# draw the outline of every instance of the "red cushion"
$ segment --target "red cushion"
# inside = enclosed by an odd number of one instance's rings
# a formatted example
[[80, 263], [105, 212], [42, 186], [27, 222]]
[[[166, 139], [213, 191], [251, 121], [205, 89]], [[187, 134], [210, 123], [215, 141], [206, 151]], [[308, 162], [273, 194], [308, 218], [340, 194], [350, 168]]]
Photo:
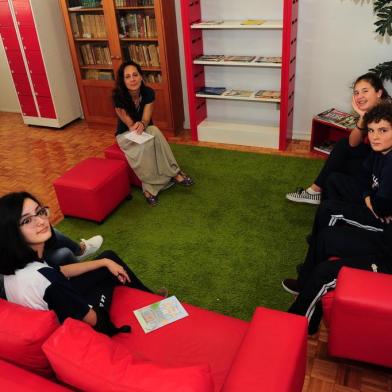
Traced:
[[143, 358], [172, 367], [181, 366], [191, 366], [206, 362], [210, 367], [216, 391], [220, 391], [229, 372], [233, 361], [248, 329], [249, 323], [241, 320], [186, 304], [182, 304], [190, 316], [158, 329], [148, 334], [144, 333], [133, 313], [134, 310], [155, 302], [163, 298], [156, 295], [125, 287], [116, 287], [111, 308], [111, 315], [116, 325], [130, 324], [133, 330], [131, 334], [120, 334], [115, 336], [114, 340], [129, 348], [134, 355]]
[[49, 362], [43, 352], [41, 347], [44, 341], [58, 328], [59, 324], [55, 313], [51, 311], [47, 311], [35, 310], [5, 301], [0, 298], [0, 357], [6, 360], [14, 363], [24, 368], [46, 376], [52, 373]]
[[179, 368], [165, 368], [149, 363], [137, 363], [128, 349], [112, 340], [105, 335], [98, 333], [85, 323], [72, 319], [67, 319], [63, 325], [44, 343], [43, 348], [58, 378], [64, 382], [84, 391], [105, 392], [115, 391], [146, 392], [152, 391], [169, 392], [179, 391], [190, 392], [211, 392], [213, 388], [211, 377], [207, 366], [199, 366]]

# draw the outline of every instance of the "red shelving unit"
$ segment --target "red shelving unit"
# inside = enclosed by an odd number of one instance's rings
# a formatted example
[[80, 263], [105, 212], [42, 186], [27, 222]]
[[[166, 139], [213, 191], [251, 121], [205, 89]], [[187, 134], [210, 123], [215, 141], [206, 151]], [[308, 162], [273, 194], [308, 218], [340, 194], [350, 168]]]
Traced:
[[[271, 147], [286, 150], [287, 142], [292, 136], [296, 55], [298, 12], [298, 0], [285, 0], [281, 1], [283, 20], [265, 20], [260, 26], [250, 25], [241, 25], [239, 21], [228, 21], [223, 23], [206, 25], [200, 24], [202, 20], [201, 0], [181, 0], [181, 5], [188, 98], [191, 133], [193, 140], [203, 140], [227, 143]], [[281, 64], [258, 64], [257, 67], [277, 68], [275, 72], [280, 72], [280, 102], [278, 102], [280, 112], [278, 123], [273, 126], [260, 124], [236, 124], [227, 118], [227, 122], [211, 123], [208, 120], [207, 99], [229, 99], [233, 101], [233, 97], [202, 97], [196, 94], [199, 89], [205, 86], [205, 66], [223, 65], [212, 63], [195, 64], [195, 59], [204, 54], [203, 33], [204, 29], [213, 30], [235, 30], [241, 35], [241, 30], [256, 29], [262, 34], [264, 30], [281, 30], [282, 37], [280, 50], [281, 56]], [[255, 101], [262, 105], [275, 105], [272, 100], [263, 100], [250, 97], [247, 101]], [[239, 66], [246, 73], [246, 67], [254, 68], [256, 64], [231, 63], [226, 66]], [[258, 56], [270, 56], [266, 53], [257, 53]], [[262, 19], [269, 16], [260, 14]], [[261, 77], [261, 85], [259, 89], [263, 89]], [[260, 6], [261, 14], [264, 7]], [[237, 99], [244, 101], [243, 97]], [[245, 101], [240, 104], [247, 105]]]

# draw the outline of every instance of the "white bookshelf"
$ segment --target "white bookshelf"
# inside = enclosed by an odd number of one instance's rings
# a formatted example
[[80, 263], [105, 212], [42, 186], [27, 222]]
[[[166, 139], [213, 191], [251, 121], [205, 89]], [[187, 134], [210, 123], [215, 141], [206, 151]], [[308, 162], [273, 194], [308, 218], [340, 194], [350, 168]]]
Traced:
[[272, 103], [280, 103], [280, 99], [264, 98], [256, 98], [253, 92], [253, 95], [248, 97], [238, 96], [228, 96], [223, 94], [221, 95], [204, 94], [200, 93], [196, 93], [196, 97], [203, 98], [212, 99], [225, 100], [246, 101], [258, 102], [263, 103], [267, 102]]
[[193, 62], [194, 64], [210, 66], [229, 66], [250, 67], [272, 68], [281, 68], [282, 64], [280, 63], [272, 63], [268, 62], [258, 63], [254, 61], [254, 60], [250, 62], [228, 61], [212, 61], [194, 60]]

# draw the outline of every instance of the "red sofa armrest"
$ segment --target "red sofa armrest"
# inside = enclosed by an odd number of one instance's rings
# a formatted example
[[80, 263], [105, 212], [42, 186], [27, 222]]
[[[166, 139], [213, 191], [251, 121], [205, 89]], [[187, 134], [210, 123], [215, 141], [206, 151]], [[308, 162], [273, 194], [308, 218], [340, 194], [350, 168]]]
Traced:
[[307, 320], [303, 317], [283, 312], [259, 307], [256, 310], [247, 332], [235, 358], [222, 392], [246, 391], [251, 392], [267, 391], [282, 392], [301, 392], [305, 376], [306, 364], [307, 330]]
[[374, 363], [385, 366], [392, 367], [392, 339], [391, 335], [392, 325], [392, 275], [377, 273], [345, 267], [339, 272], [331, 314], [329, 337], [328, 347], [331, 355]]
[[23, 392], [29, 391], [30, 392], [65, 392], [71, 390], [63, 386], [59, 385], [51, 381], [36, 374], [20, 368], [10, 363], [0, 359], [0, 385], [2, 391]]

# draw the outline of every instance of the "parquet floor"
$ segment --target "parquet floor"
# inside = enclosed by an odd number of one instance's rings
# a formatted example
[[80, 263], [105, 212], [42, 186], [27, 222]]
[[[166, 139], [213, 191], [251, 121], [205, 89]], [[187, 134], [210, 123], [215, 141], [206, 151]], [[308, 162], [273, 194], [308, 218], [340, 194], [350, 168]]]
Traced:
[[[13, 191], [27, 190], [34, 194], [51, 207], [54, 222], [59, 222], [62, 218], [52, 184], [53, 180], [82, 159], [93, 156], [103, 157], [103, 149], [114, 142], [113, 132], [99, 129], [89, 129], [84, 121], [80, 120], [73, 123], [62, 130], [53, 130], [44, 128], [24, 126], [20, 114], [0, 112], [0, 195]], [[317, 336], [308, 339], [308, 361], [307, 372], [303, 392], [371, 392], [392, 391], [392, 370], [370, 365], [330, 357], [327, 352], [327, 330], [323, 327]], [[191, 142], [186, 132], [170, 141], [177, 143], [199, 145], [264, 153], [269, 153], [300, 156], [312, 158], [308, 150], [308, 142], [293, 142], [285, 153], [266, 149], [223, 145], [212, 143]]]

